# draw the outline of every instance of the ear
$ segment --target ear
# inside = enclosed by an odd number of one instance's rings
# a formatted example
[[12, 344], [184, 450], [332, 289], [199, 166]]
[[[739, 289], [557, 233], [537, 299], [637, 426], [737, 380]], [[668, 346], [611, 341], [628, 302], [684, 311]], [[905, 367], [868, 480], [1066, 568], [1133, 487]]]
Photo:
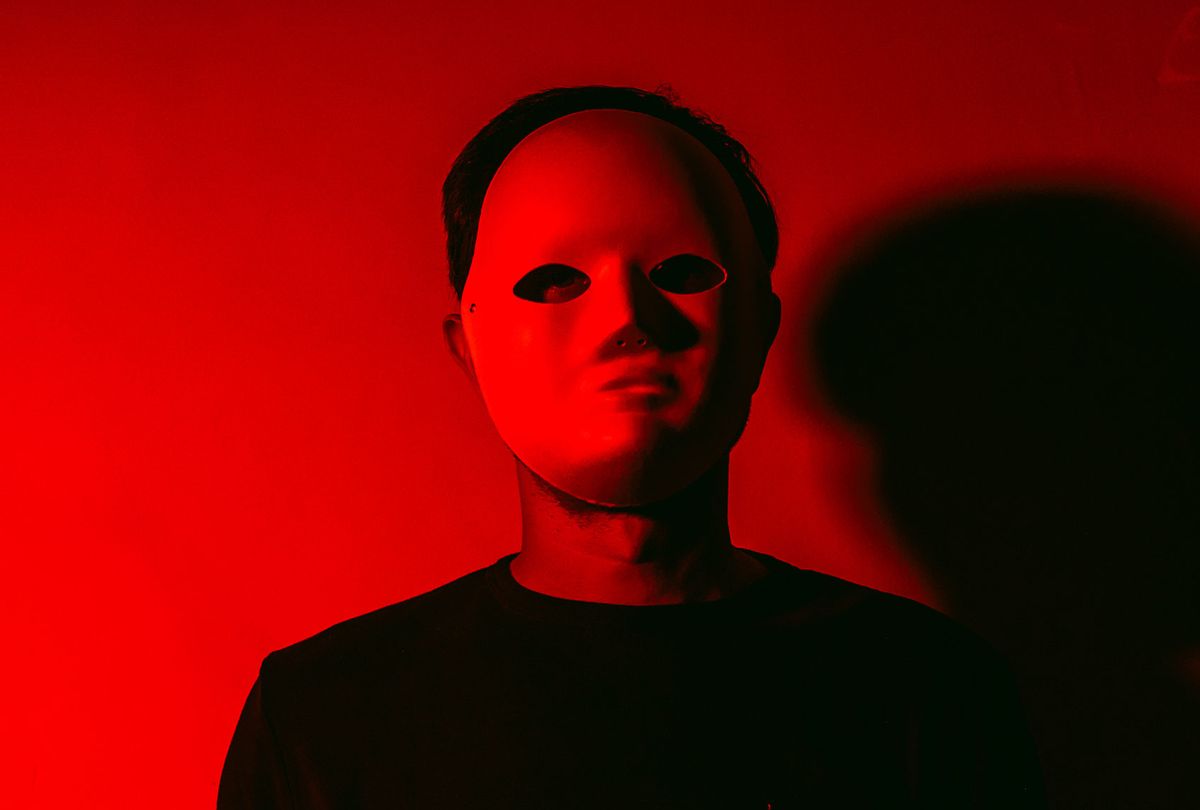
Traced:
[[446, 345], [453, 359], [467, 376], [473, 387], [478, 391], [478, 383], [461, 315], [457, 313], [449, 313], [443, 319], [443, 334]]

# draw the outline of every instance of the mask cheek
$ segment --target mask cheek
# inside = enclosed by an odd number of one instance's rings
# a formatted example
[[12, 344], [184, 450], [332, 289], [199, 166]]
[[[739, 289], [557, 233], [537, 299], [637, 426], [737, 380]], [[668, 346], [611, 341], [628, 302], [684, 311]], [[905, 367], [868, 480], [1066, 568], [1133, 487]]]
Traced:
[[473, 349], [480, 390], [489, 415], [500, 437], [513, 452], [522, 458], [532, 447], [554, 441], [563, 427], [554, 421], [564, 408], [554, 406], [560, 398], [554, 360], [536, 329], [523, 326], [518, 328], [491, 329], [477, 328], [473, 336]]
[[689, 302], [689, 306], [681, 309], [694, 327], [697, 335], [697, 344], [690, 353], [710, 365], [720, 358], [727, 336], [727, 314], [723, 308], [723, 298], [716, 291], [704, 294], [704, 300]]
[[477, 322], [468, 331], [468, 338], [479, 388], [490, 414], [502, 413], [509, 407], [506, 401], [509, 397], [511, 378], [514, 371], [518, 370], [516, 346], [517, 337], [508, 330], [489, 329], [485, 323]]

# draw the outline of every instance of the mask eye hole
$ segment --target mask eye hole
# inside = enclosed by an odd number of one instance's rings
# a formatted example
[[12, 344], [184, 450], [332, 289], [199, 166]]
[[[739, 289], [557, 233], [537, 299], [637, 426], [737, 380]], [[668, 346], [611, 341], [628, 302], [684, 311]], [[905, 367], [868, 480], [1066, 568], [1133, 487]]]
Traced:
[[513, 294], [520, 298], [537, 303], [564, 303], [582, 295], [590, 285], [590, 278], [582, 272], [567, 265], [559, 264], [548, 264], [537, 267], [526, 274], [513, 286]]
[[649, 278], [655, 285], [668, 292], [679, 294], [692, 294], [711, 290], [721, 285], [727, 278], [727, 272], [714, 262], [699, 256], [690, 254], [683, 254], [666, 259], [649, 271]]

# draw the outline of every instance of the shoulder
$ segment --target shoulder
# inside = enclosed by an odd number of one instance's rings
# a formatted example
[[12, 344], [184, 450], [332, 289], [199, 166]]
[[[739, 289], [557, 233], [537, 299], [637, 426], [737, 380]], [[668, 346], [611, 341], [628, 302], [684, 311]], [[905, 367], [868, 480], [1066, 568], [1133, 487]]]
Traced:
[[796, 681], [826, 702], [814, 715], [827, 719], [831, 739], [847, 727], [855, 750], [870, 750], [870, 729], [899, 742], [914, 807], [959, 807], [971, 798], [985, 807], [1045, 808], [1044, 788], [1036, 750], [1026, 722], [1019, 685], [1004, 657], [980, 636], [951, 617], [921, 603], [824, 574], [790, 567], [784, 573], [793, 600], [779, 618], [797, 629], [792, 645], [803, 664], [789, 671], [802, 673]]
[[430, 653], [475, 630], [489, 611], [490, 603], [485, 581], [488, 567], [465, 575], [427, 592], [335, 624], [307, 638], [272, 652], [263, 660], [259, 681], [278, 695], [299, 691], [309, 692], [332, 689], [358, 683], [384, 672], [401, 671], [428, 658]]
[[766, 555], [756, 554], [778, 577], [772, 622], [801, 630], [807, 638], [818, 638], [830, 649], [858, 657], [866, 657], [895, 666], [922, 668], [922, 664], [936, 664], [940, 670], [965, 668], [1004, 671], [1007, 667], [1002, 657], [987, 641], [958, 621], [934, 608], [913, 600], [819, 572], [799, 568]]

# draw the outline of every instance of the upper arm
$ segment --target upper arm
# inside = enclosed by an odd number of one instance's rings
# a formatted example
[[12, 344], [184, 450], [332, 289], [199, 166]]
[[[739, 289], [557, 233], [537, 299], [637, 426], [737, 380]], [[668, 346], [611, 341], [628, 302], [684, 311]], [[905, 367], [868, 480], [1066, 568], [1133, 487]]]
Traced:
[[951, 667], [952, 678], [941, 682], [941, 696], [931, 695], [918, 738], [918, 791], [922, 806], [958, 806], [980, 808], [1017, 808], [1033, 810], [1047, 807], [1040, 765], [1016, 681], [1006, 663], [990, 654], [974, 659], [962, 667]]
[[220, 779], [217, 802], [217, 810], [292, 810], [294, 806], [281, 746], [269, 716], [267, 693], [269, 689], [268, 656], [247, 698], [237, 724], [227, 753]]

